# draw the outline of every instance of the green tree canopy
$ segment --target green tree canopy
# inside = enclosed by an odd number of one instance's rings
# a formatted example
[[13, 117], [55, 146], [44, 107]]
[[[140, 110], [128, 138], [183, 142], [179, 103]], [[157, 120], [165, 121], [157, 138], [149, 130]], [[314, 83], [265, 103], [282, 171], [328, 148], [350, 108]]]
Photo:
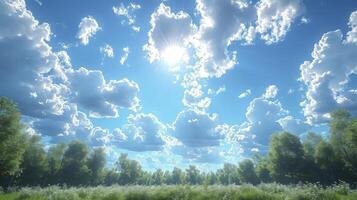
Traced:
[[301, 176], [302, 166], [304, 162], [304, 154], [303, 147], [298, 137], [290, 133], [286, 132], [279, 133], [273, 134], [271, 139], [268, 156], [269, 156], [269, 167], [273, 177], [277, 180], [282, 183], [287, 183], [296, 182], [300, 180]]
[[23, 126], [20, 122], [20, 114], [17, 109], [16, 105], [8, 99], [4, 97], [0, 97], [0, 179], [5, 176], [12, 175], [19, 171], [22, 158], [23, 154], [25, 150], [25, 139], [23, 133]]

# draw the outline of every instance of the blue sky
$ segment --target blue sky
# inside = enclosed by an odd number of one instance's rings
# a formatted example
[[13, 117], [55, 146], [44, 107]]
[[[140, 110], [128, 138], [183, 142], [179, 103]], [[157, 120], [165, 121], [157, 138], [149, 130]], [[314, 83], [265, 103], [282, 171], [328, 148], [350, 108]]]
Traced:
[[266, 153], [270, 135], [274, 132], [286, 130], [302, 137], [307, 131], [316, 131], [324, 135], [327, 131], [328, 113], [341, 107], [357, 116], [357, 1], [351, 0], [304, 0], [198, 0], [194, 1], [154, 0], [147, 1], [117, 0], [96, 1], [44, 0], [2, 0], [0, 4], [0, 61], [0, 95], [9, 97], [15, 101], [23, 115], [23, 121], [28, 125], [27, 133], [42, 135], [46, 144], [50, 145], [75, 139], [83, 141], [92, 147], [105, 147], [110, 162], [114, 162], [121, 152], [128, 153], [130, 158], [139, 160], [146, 169], [152, 170], [158, 168], [170, 169], [174, 166], [185, 167], [189, 164], [195, 164], [204, 170], [216, 169], [226, 162], [234, 163], [257, 152]]

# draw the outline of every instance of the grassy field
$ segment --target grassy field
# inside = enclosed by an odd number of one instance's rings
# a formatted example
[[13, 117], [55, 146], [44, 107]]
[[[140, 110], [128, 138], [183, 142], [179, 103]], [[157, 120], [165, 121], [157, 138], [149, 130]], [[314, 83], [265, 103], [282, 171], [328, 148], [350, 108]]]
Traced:
[[79, 188], [61, 188], [57, 187], [39, 188], [24, 188], [12, 193], [4, 193], [0, 194], [0, 200], [50, 200], [70, 200], [74, 199], [99, 200], [184, 200], [214, 200], [218, 199], [227, 200], [301, 200], [309, 199], [318, 200], [332, 200], [336, 199], [357, 200], [357, 191], [349, 189], [347, 185], [339, 185], [323, 189], [319, 186], [315, 185], [286, 186], [275, 184], [264, 184], [257, 186], [244, 185], [242, 186], [121, 186], [101, 187]]

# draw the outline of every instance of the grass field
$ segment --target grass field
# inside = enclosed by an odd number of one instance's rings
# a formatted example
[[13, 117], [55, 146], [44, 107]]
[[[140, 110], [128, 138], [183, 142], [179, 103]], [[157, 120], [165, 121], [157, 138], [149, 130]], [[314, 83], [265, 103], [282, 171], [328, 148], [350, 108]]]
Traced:
[[347, 185], [338, 185], [333, 187], [325, 188], [312, 184], [306, 185], [290, 186], [286, 186], [275, 184], [264, 184], [257, 186], [244, 185], [242, 186], [122, 186], [100, 187], [78, 188], [61, 188], [57, 187], [39, 188], [24, 188], [12, 193], [4, 193], [0, 194], [0, 200], [50, 200], [70, 200], [74, 199], [103, 200], [187, 200], [214, 200], [218, 199], [227, 200], [301, 200], [309, 199], [318, 200], [332, 200], [336, 199], [357, 200], [357, 191], [349, 189]]

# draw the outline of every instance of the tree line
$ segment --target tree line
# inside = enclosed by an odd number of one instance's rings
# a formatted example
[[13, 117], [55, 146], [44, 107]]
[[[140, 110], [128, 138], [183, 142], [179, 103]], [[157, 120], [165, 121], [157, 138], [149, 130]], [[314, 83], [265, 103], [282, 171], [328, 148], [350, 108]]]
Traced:
[[222, 168], [211, 172], [201, 172], [196, 166], [191, 165], [186, 169], [175, 168], [170, 171], [159, 169], [153, 172], [145, 171], [138, 161], [129, 159], [127, 154], [121, 154], [114, 166], [110, 169], [106, 165], [106, 156], [103, 148], [97, 148], [91, 149], [85, 144], [77, 141], [73, 141], [67, 144], [59, 144], [53, 145], [46, 151], [39, 136], [30, 136], [24, 133], [24, 126], [20, 121], [20, 114], [15, 104], [7, 98], [0, 97], [0, 186], [4, 187], [13, 186], [45, 186], [59, 184], [59, 185], [80, 186], [113, 185], [113, 184], [126, 185], [132, 184], [149, 185], [172, 184], [238, 184], [247, 183], [254, 184], [274, 182], [285, 184], [292, 184], [302, 182], [318, 183], [328, 185], [341, 181], [356, 185], [357, 181], [357, 119], [352, 117], [347, 111], [339, 110], [332, 113], [329, 125], [329, 134], [327, 138], [311, 132], [303, 140], [295, 135], [287, 132], [276, 133], [272, 135], [267, 156], [256, 155], [249, 159], [245, 159], [237, 164], [225, 163]]

